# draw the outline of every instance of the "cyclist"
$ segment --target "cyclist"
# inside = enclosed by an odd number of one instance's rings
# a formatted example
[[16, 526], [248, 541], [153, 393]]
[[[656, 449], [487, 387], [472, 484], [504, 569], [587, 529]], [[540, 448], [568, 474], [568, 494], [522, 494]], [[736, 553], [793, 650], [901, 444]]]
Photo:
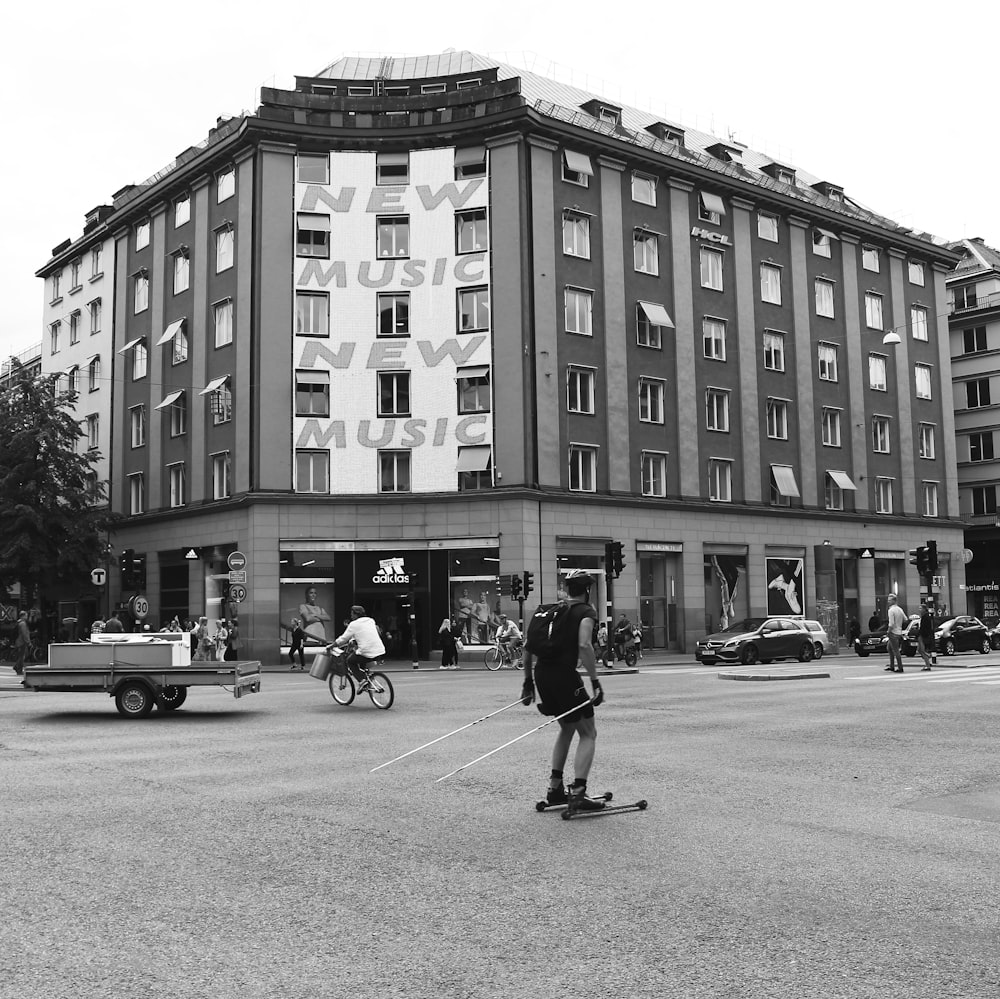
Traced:
[[519, 654], [523, 643], [523, 639], [520, 630], [514, 622], [508, 619], [507, 614], [501, 613], [499, 617], [499, 623], [496, 633], [496, 639], [500, 647], [505, 665], [509, 665]]
[[365, 667], [369, 666], [371, 662], [385, 655], [385, 648], [376, 622], [366, 614], [365, 608], [359, 605], [355, 605], [350, 608], [351, 619], [343, 633], [332, 643], [331, 647], [345, 647], [351, 642], [355, 642], [356, 648], [348, 657], [347, 665], [357, 679], [362, 679]]

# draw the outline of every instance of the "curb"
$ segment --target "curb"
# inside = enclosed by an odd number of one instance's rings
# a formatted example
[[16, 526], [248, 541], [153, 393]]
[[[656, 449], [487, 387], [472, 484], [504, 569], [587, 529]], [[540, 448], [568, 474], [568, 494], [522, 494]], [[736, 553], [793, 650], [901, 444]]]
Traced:
[[721, 672], [717, 675], [719, 679], [728, 680], [753, 681], [786, 680], [825, 679], [830, 679], [830, 674], [826, 672], [794, 672], [772, 673], [743, 673]]

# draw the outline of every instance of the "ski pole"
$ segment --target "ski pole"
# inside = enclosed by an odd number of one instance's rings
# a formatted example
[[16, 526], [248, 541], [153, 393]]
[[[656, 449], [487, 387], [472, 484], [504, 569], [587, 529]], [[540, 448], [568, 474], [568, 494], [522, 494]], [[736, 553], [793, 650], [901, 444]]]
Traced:
[[537, 727], [482, 755], [448, 774], [436, 779], [436, 784], [489, 757], [555, 722], [560, 720], [592, 703], [595, 698], [589, 698], [586, 702], [580, 704], [558, 716], [552, 718]]
[[473, 726], [510, 708], [522, 703], [522, 698], [510, 704], [482, 717], [455, 730], [439, 737], [423, 745], [409, 751], [371, 769], [369, 772], [372, 773], [387, 766], [433, 745], [449, 737]]

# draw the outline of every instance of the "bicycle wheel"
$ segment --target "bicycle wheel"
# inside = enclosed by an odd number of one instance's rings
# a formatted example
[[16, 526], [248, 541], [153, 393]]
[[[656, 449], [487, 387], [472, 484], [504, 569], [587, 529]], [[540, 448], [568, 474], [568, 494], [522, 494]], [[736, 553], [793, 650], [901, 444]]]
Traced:
[[520, 670], [524, 670], [524, 653], [523, 648], [515, 653], [512, 659], [512, 664], [515, 669]]
[[351, 704], [355, 697], [355, 685], [351, 676], [331, 673], [328, 680], [329, 687], [331, 695], [337, 703], [345, 706]]
[[386, 674], [379, 672], [371, 672], [367, 691], [374, 705], [379, 709], [386, 710], [391, 707], [394, 701], [394, 690], [391, 682]]
[[500, 652], [497, 647], [493, 647], [484, 654], [484, 662], [488, 670], [494, 671], [500, 669], [502, 664], [502, 660]]

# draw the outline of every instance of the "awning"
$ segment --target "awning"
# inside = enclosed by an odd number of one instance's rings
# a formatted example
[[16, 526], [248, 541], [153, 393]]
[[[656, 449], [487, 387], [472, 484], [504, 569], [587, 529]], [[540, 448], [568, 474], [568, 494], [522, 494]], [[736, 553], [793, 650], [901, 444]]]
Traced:
[[331, 226], [330, 217], [325, 215], [302, 213], [297, 214], [297, 225], [300, 230], [315, 231], [330, 231]]
[[157, 347], [172, 340], [181, 329], [185, 321], [184, 316], [180, 319], [176, 320], [167, 326], [160, 338], [155, 342]]
[[454, 163], [455, 167], [461, 167], [482, 164], [485, 160], [486, 150], [484, 145], [456, 149]]
[[639, 305], [646, 317], [654, 325], [664, 327], [674, 328], [675, 324], [671, 319], [662, 304], [639, 301]]
[[59, 373], [63, 376], [68, 376], [75, 372], [79, 371], [79, 365], [73, 365]]
[[829, 230], [818, 227], [814, 228], [816, 233], [829, 239], [840, 239], [836, 234]]
[[484, 445], [459, 448], [457, 469], [458, 473], [481, 471], [487, 470], [490, 465], [492, 446]]
[[173, 404], [184, 395], [184, 391], [180, 390], [169, 394], [154, 408], [158, 410], [163, 409]]
[[846, 473], [842, 471], [828, 469], [827, 473], [837, 486], [844, 490], [856, 491], [857, 487]]
[[772, 464], [771, 469], [772, 475], [779, 493], [783, 496], [790, 497], [799, 497], [800, 493], [795, 478], [793, 469], [789, 466]]
[[593, 176], [593, 168], [589, 157], [584, 154], [579, 153], [569, 150], [564, 150], [563, 153], [566, 167], [573, 172], [585, 174], [589, 176]]
[[488, 377], [490, 370], [488, 366], [459, 368], [456, 373], [456, 378], [468, 379]]
[[726, 207], [721, 197], [717, 195], [707, 192], [701, 192], [700, 197], [705, 211], [722, 215], [726, 214]]
[[219, 390], [229, 378], [229, 374], [227, 374], [214, 379], [207, 384], [206, 387], [198, 393], [203, 396], [207, 395]]
[[125, 344], [118, 352], [121, 354], [125, 354], [139, 344], [145, 339], [142, 335], [133, 339]]
[[409, 161], [409, 153], [405, 152], [378, 152], [377, 159], [379, 165], [407, 165]]
[[297, 370], [295, 376], [296, 384], [305, 384], [328, 385], [330, 381], [329, 373], [324, 371]]

